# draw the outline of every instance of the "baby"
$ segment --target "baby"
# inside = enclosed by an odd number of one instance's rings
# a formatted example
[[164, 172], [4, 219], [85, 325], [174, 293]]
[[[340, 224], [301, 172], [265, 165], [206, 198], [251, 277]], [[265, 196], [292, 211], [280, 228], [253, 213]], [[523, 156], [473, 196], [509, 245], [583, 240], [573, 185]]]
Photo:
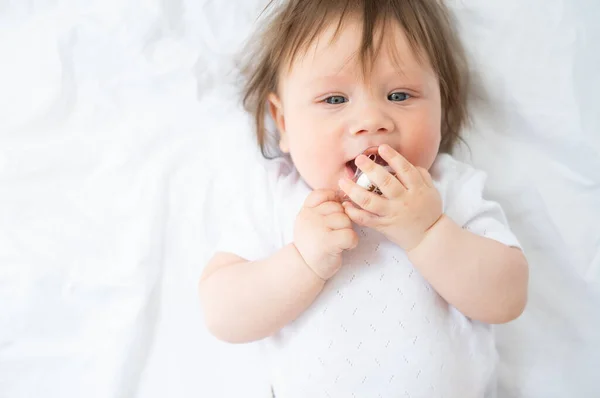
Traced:
[[[289, 0], [275, 6], [249, 57], [244, 103], [255, 118], [258, 141], [265, 154], [269, 145], [265, 117], [268, 112], [277, 128], [278, 148], [285, 154], [253, 169], [243, 197], [232, 211], [229, 226], [198, 284], [208, 330], [220, 339], [237, 344], [261, 340], [271, 369], [274, 394], [279, 398], [316, 397], [413, 397], [477, 398], [492, 395], [496, 355], [490, 324], [510, 322], [521, 314], [527, 301], [528, 264], [497, 203], [482, 198], [485, 175], [448, 155], [467, 119], [465, 64], [462, 49], [451, 26], [446, 7], [438, 0]], [[360, 170], [378, 189], [366, 189], [353, 178]]]

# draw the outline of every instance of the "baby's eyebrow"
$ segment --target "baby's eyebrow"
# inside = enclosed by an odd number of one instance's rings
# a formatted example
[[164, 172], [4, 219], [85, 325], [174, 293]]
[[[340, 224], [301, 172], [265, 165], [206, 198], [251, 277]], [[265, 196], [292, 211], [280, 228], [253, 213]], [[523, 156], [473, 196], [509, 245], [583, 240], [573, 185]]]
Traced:
[[354, 81], [354, 78], [348, 76], [330, 75], [322, 75], [309, 78], [305, 81], [304, 85], [310, 88], [323, 88], [323, 86], [327, 86], [328, 89], [332, 89], [334, 85], [335, 86], [342, 86], [350, 82]]
[[[395, 69], [395, 70], [376, 77], [377, 81], [392, 82], [396, 84], [404, 84], [419, 85], [422, 81], [422, 77], [417, 73], [405, 73], [408, 71]], [[357, 79], [362, 81], [363, 77], [361, 76], [344, 74], [338, 74], [334, 75], [320, 75], [307, 79], [307, 84], [311, 86], [330, 85], [341, 85], [350, 82], [355, 82]]]
[[348, 79], [349, 78], [343, 76], [337, 75], [318, 75], [320, 76], [316, 76], [309, 80], [309, 83], [314, 84], [329, 83], [333, 83], [347, 81]]

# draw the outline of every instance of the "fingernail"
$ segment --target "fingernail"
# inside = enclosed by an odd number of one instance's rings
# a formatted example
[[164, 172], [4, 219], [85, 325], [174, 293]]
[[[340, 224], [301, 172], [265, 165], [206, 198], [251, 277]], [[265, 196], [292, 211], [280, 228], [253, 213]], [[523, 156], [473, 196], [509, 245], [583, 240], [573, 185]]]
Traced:
[[358, 166], [365, 165], [367, 161], [367, 157], [364, 155], [360, 155], [356, 158], [355, 163]]
[[390, 153], [391, 147], [389, 145], [385, 144], [383, 145], [381, 145], [379, 149], [380, 149], [380, 152], [385, 152]]

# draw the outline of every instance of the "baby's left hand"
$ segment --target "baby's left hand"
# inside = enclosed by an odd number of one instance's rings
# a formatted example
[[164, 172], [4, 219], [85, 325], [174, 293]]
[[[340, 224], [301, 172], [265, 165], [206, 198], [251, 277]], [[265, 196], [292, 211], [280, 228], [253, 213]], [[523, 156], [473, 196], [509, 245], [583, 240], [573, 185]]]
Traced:
[[395, 172], [395, 176], [362, 154], [356, 160], [356, 164], [381, 191], [382, 195], [370, 192], [348, 179], [340, 180], [340, 187], [358, 207], [349, 202], [344, 203], [345, 211], [352, 221], [360, 225], [374, 229], [384, 234], [392, 241], [408, 252], [418, 246], [425, 236], [428, 230], [441, 218], [443, 212], [441, 196], [435, 187], [428, 171], [420, 167], [416, 167], [388, 145], [379, 146], [379, 154]]

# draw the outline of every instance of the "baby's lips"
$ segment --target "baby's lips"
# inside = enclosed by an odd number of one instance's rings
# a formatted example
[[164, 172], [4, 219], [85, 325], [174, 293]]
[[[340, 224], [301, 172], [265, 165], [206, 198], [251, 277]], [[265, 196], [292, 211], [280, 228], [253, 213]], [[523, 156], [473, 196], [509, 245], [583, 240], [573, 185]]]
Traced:
[[[367, 175], [357, 168], [354, 176], [352, 180], [358, 185], [367, 190], [375, 193], [379, 195], [383, 195], [381, 191], [373, 182], [371, 182]], [[384, 159], [379, 156], [378, 151], [379, 146], [373, 146], [364, 150], [361, 154], [366, 156], [376, 163], [380, 165], [385, 167], [390, 173], [395, 174], [391, 168]], [[342, 203], [347, 201], [351, 201], [347, 194], [344, 191], [340, 190], [337, 193], [338, 200]]]
[[379, 155], [378, 151], [379, 147], [377, 146], [373, 146], [364, 150], [361, 154], [366, 156], [376, 163], [383, 166], [388, 166], [387, 162]]
[[[382, 193], [378, 187], [372, 182], [370, 180], [366, 174], [359, 169], [357, 169], [353, 180], [356, 184], [369, 191], [377, 194], [382, 196]], [[378, 164], [385, 167], [389, 172], [393, 172], [385, 160], [378, 154], [378, 146], [374, 146], [368, 148], [361, 153], [368, 157], [373, 161]]]

